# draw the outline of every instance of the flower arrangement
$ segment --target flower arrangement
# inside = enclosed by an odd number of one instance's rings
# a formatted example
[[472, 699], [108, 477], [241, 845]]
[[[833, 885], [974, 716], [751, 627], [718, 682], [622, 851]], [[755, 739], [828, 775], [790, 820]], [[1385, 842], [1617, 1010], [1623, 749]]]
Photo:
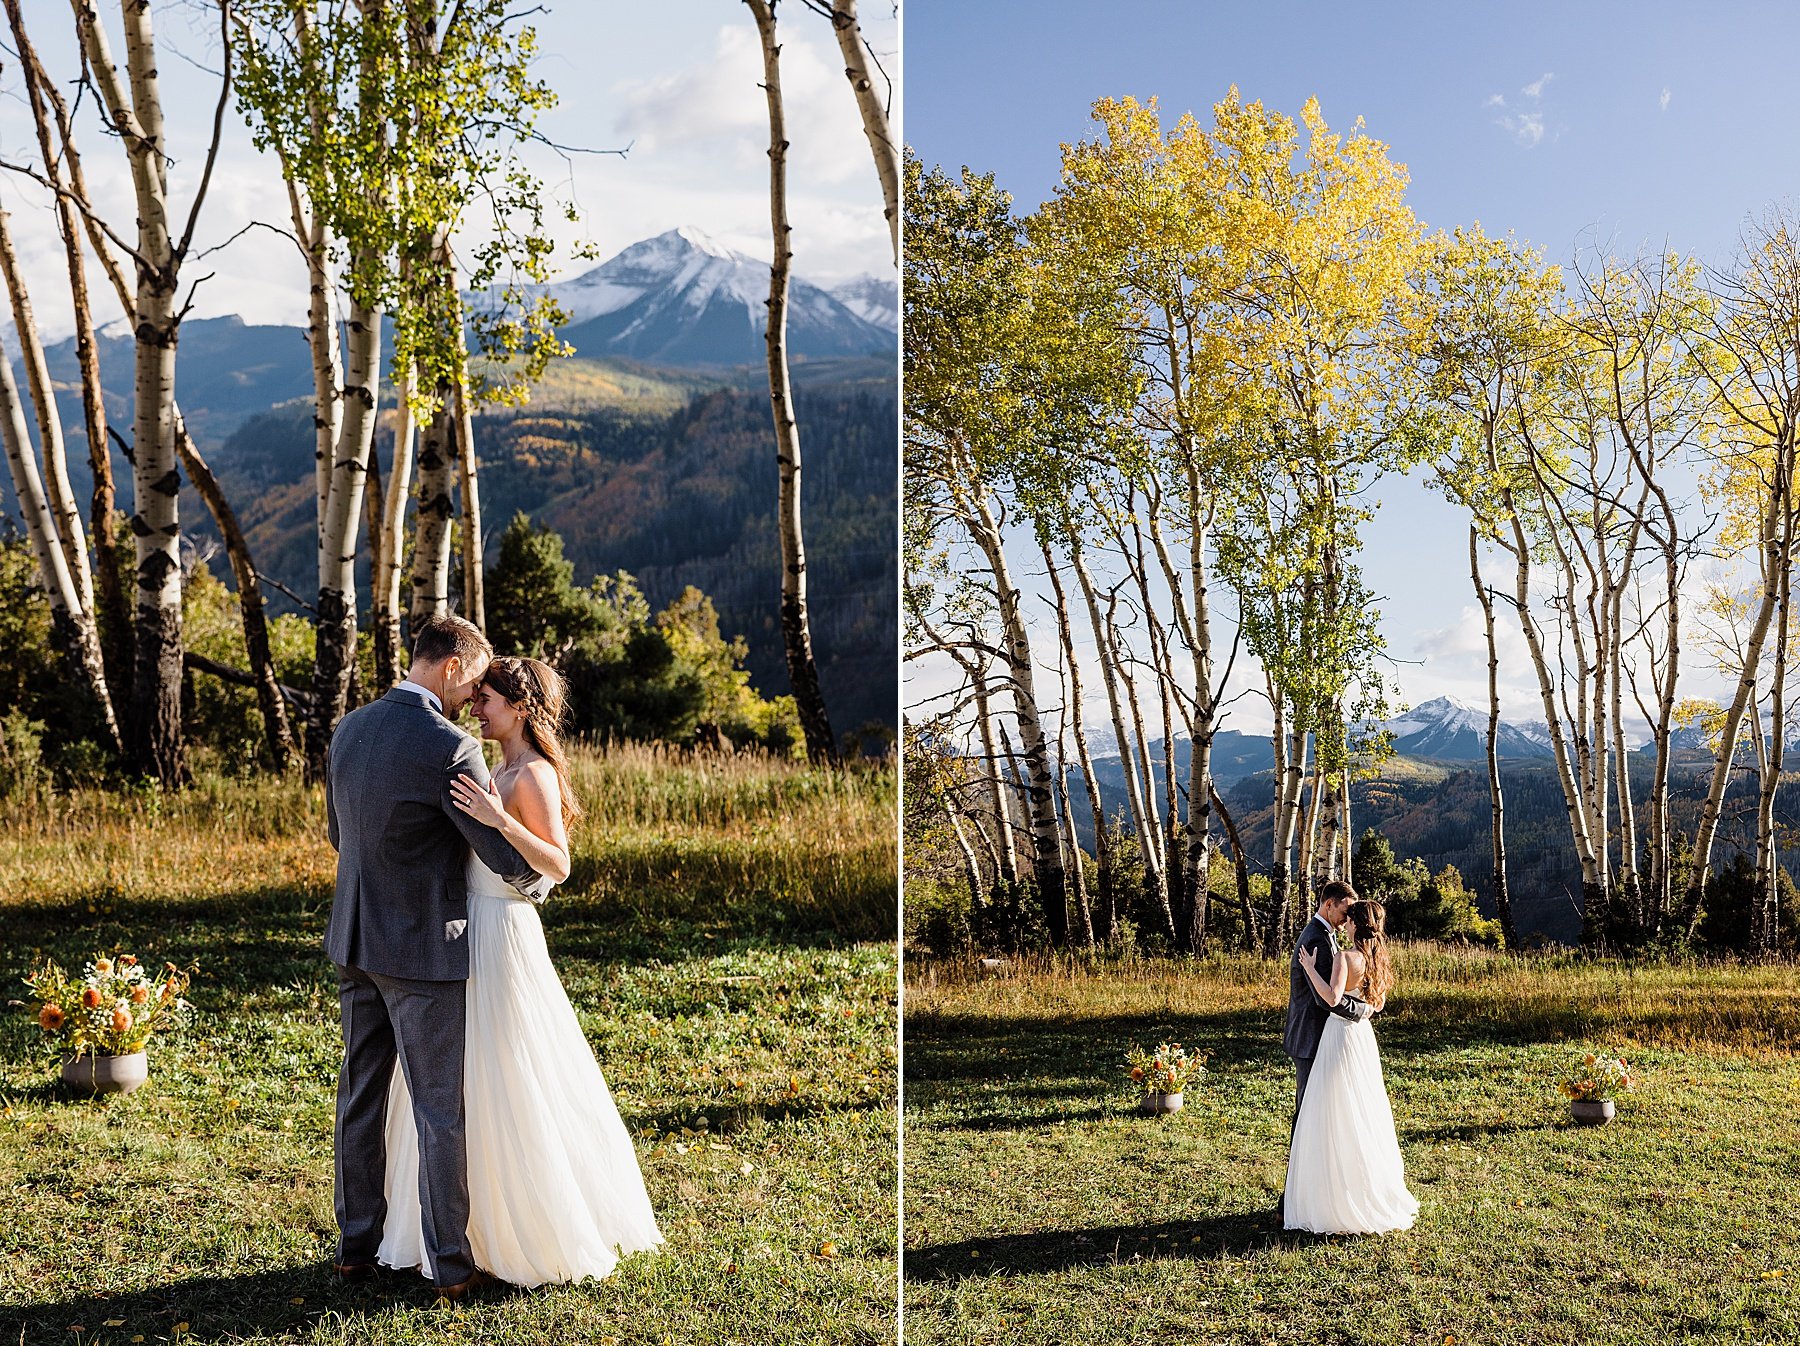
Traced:
[[1148, 1093], [1181, 1094], [1187, 1085], [1206, 1071], [1202, 1054], [1190, 1054], [1180, 1043], [1162, 1043], [1151, 1053], [1135, 1047], [1126, 1055], [1130, 1079]]
[[1587, 1052], [1569, 1071], [1560, 1082], [1561, 1091], [1572, 1101], [1593, 1102], [1613, 1100], [1617, 1093], [1635, 1089], [1636, 1081], [1624, 1060], [1615, 1056]]
[[151, 1036], [187, 1021], [192, 1007], [183, 997], [191, 977], [168, 962], [160, 973], [149, 974], [133, 954], [111, 956], [98, 955], [85, 966], [79, 979], [70, 977], [56, 962], [48, 961], [26, 981], [34, 996], [31, 1011], [45, 1033], [61, 1039], [70, 1053], [120, 1056], [141, 1052]]

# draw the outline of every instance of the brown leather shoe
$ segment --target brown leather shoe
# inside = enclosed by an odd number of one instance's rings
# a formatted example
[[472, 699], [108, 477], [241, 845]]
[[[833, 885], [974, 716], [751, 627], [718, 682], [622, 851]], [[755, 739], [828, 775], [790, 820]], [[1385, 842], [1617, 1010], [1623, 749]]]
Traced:
[[361, 1263], [343, 1264], [334, 1262], [333, 1271], [337, 1280], [344, 1283], [358, 1282], [370, 1278], [374, 1273], [377, 1266], [373, 1263]]
[[454, 1303], [460, 1301], [479, 1289], [496, 1283], [495, 1279], [490, 1273], [477, 1268], [469, 1278], [456, 1284], [436, 1287], [438, 1296]]

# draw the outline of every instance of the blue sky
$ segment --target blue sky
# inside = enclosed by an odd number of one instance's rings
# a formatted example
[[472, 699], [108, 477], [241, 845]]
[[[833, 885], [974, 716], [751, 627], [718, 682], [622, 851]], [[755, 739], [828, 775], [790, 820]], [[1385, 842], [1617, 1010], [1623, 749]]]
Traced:
[[[690, 224], [751, 255], [768, 258], [767, 125], [760, 52], [750, 11], [735, 0], [548, 0], [529, 20], [539, 34], [539, 70], [561, 97], [540, 127], [551, 141], [598, 150], [632, 145], [628, 158], [533, 151], [530, 161], [558, 197], [572, 197], [584, 215], [578, 226], [555, 225], [565, 243], [591, 242], [604, 257], [641, 238]], [[790, 200], [798, 274], [829, 282], [864, 273], [891, 277], [893, 269], [880, 189], [828, 22], [791, 0], [779, 8], [791, 149]], [[183, 213], [199, 173], [218, 85], [217, 7], [199, 0], [157, 0], [154, 6], [173, 157], [172, 192]], [[219, 273], [197, 292], [195, 316], [237, 312], [252, 322], [299, 322], [305, 311], [305, 277], [291, 243], [257, 229], [191, 269]], [[274, 162], [256, 152], [234, 107], [217, 178], [196, 237], [197, 250], [225, 242], [255, 218], [287, 225], [287, 208]], [[36, 186], [0, 173], [0, 193], [31, 274], [44, 276], [33, 293], [41, 324], [51, 337], [67, 335], [66, 287], [50, 283], [63, 264], [50, 213]], [[92, 190], [109, 216], [128, 228], [135, 215], [122, 155], [89, 114], [79, 132]], [[72, 78], [76, 66], [70, 10], [66, 0], [24, 0], [27, 28], [55, 78]], [[0, 158], [36, 161], [38, 149], [10, 51], [0, 59]], [[864, 28], [892, 74], [898, 75], [898, 26], [888, 4], [865, 4]], [[124, 53], [115, 4], [103, 5], [116, 54]], [[576, 261], [569, 275], [594, 264]]]
[[1169, 113], [1206, 113], [1234, 82], [1244, 95], [1295, 115], [1306, 96], [1317, 95], [1333, 128], [1348, 128], [1357, 116], [1412, 170], [1412, 207], [1432, 227], [1479, 220], [1490, 232], [1510, 228], [1560, 256], [1596, 225], [1628, 248], [1664, 242], [1707, 256], [1728, 253], [1744, 216], [1792, 188], [1791, 137], [1800, 109], [1791, 56], [1800, 40], [1800, 7], [1768, 3], [1406, 3], [1237, 5], [1159, 0], [1113, 0], [1098, 24], [1096, 6], [1053, 0], [1032, 4], [912, 0], [906, 10], [909, 104], [905, 136], [927, 161], [994, 169], [1022, 203], [1035, 204], [1053, 191], [1061, 142], [1090, 135], [1089, 106], [1098, 96], [1158, 95]]
[[[1582, 241], [1625, 253], [1668, 246], [1720, 264], [1729, 260], [1746, 219], [1796, 192], [1793, 128], [1800, 124], [1800, 86], [1790, 67], [1800, 43], [1800, 7], [1771, 3], [1408, 3], [1233, 5], [1165, 0], [1116, 0], [1109, 4], [913, 1], [906, 7], [907, 141], [927, 163], [991, 171], [1027, 210], [1054, 192], [1062, 143], [1091, 136], [1090, 103], [1103, 96], [1159, 97], [1166, 125], [1188, 110], [1204, 120], [1229, 87], [1292, 116], [1314, 94], [1333, 130], [1348, 130], [1358, 116], [1411, 172], [1410, 205], [1430, 228], [1479, 221], [1490, 234], [1510, 230], [1565, 262]], [[1413, 482], [1384, 483], [1365, 558], [1403, 690], [1413, 705], [1444, 692], [1485, 703], [1485, 655], [1468, 569], [1462, 516]], [[1515, 640], [1503, 697], [1509, 719], [1539, 719], [1543, 713]], [[1244, 701], [1235, 728], [1259, 728], [1267, 713]], [[1690, 692], [1712, 691], [1717, 681], [1696, 664]], [[914, 693], [936, 690], [940, 679], [921, 670]]]

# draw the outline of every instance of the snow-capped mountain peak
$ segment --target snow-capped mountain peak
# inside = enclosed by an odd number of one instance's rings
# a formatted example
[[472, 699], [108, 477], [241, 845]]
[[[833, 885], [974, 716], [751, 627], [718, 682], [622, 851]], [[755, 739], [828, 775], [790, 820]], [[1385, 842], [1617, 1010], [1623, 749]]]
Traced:
[[672, 231], [674, 235], [694, 249], [714, 257], [731, 260], [749, 260], [741, 254], [737, 253], [718, 242], [705, 232], [691, 225], [683, 225]]
[[883, 278], [866, 274], [834, 286], [830, 292], [841, 303], [866, 321], [890, 331], [897, 332], [899, 319], [899, 296], [897, 279], [892, 277]]
[[[682, 226], [632, 244], [580, 276], [548, 286], [548, 292], [569, 316], [561, 334], [586, 355], [620, 355], [659, 363], [731, 365], [761, 360], [770, 284], [769, 262], [735, 251], [694, 226]], [[894, 326], [871, 319], [826, 290], [796, 277], [790, 283], [788, 318], [789, 353], [801, 358], [891, 353]]]
[[[1427, 701], [1379, 725], [1390, 734], [1394, 750], [1402, 755], [1453, 761], [1484, 759], [1489, 715], [1486, 707], [1477, 708], [1447, 694]], [[1536, 757], [1549, 755], [1548, 733], [1541, 725], [1517, 726], [1502, 720], [1499, 726], [1497, 747], [1501, 757]]]
[[1432, 729], [1456, 730], [1475, 726], [1478, 720], [1485, 731], [1486, 714], [1449, 695], [1434, 698], [1387, 722], [1385, 727], [1397, 736]]

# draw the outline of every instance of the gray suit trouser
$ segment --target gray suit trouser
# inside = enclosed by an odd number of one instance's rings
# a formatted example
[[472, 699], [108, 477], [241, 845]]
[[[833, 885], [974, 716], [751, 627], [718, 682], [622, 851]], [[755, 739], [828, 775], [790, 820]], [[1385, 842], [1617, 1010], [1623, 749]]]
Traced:
[[1296, 1074], [1296, 1090], [1294, 1107], [1290, 1127], [1290, 1137], [1297, 1126], [1298, 1114], [1307, 1086], [1314, 1060], [1311, 1056], [1304, 1058], [1294, 1058]]
[[386, 1111], [394, 1061], [398, 1057], [411, 1094], [419, 1147], [419, 1185], [423, 1240], [437, 1285], [456, 1285], [475, 1271], [467, 1234], [469, 1203], [466, 1169], [464, 1074], [466, 981], [408, 981], [338, 964], [344, 1056], [339, 1078], [334, 1136], [334, 1206], [340, 1233], [337, 1261], [344, 1265], [374, 1263], [385, 1223]]

